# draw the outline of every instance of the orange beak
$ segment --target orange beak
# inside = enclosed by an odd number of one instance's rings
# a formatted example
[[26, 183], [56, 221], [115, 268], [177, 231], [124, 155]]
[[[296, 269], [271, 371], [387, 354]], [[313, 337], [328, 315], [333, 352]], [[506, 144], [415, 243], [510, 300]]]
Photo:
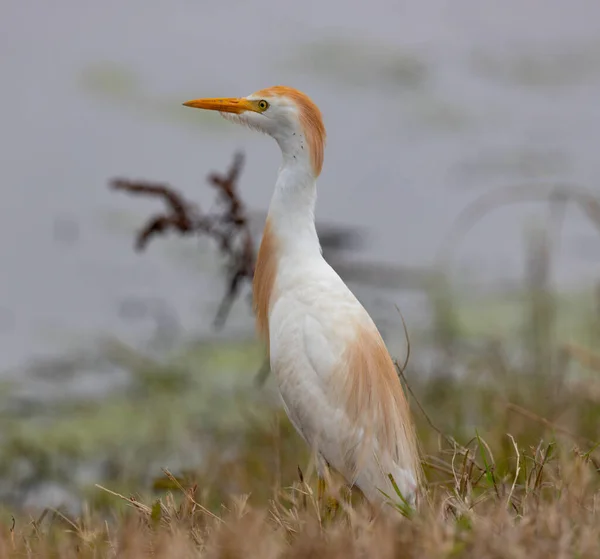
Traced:
[[243, 98], [207, 98], [205, 99], [198, 99], [185, 102], [183, 105], [194, 108], [239, 114], [248, 111], [255, 111], [254, 105], [249, 101]]

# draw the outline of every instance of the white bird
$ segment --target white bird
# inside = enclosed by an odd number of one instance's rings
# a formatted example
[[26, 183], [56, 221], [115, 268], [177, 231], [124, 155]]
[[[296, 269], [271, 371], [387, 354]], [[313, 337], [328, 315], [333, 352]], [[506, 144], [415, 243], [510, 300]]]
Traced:
[[415, 506], [422, 476], [417, 442], [409, 407], [393, 362], [375, 324], [365, 309], [335, 271], [324, 259], [315, 227], [316, 182], [323, 165], [326, 134], [320, 110], [307, 95], [291, 87], [277, 86], [258, 91], [246, 97], [199, 99], [186, 102], [185, 106], [218, 111], [226, 118], [266, 133], [276, 140], [282, 152], [282, 159], [257, 258], [253, 283], [253, 299], [258, 333], [265, 342], [285, 411], [297, 431], [316, 454], [318, 473], [321, 480], [327, 475], [328, 466], [339, 472], [350, 486], [356, 485], [372, 504], [380, 506], [387, 500], [382, 493], [401, 503], [389, 477], [390, 473], [405, 500]]

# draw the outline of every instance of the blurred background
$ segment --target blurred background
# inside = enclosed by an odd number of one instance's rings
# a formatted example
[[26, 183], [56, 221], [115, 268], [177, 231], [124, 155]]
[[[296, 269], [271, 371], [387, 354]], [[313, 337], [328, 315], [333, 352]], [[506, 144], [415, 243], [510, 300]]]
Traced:
[[[308, 92], [322, 110], [329, 136], [324, 171], [320, 178], [317, 214], [327, 256], [377, 320], [394, 356], [403, 361], [407, 346], [397, 304], [407, 324], [412, 350], [407, 374], [426, 405], [434, 406], [440, 423], [455, 433], [481, 421], [487, 400], [459, 402], [452, 414], [443, 405], [465, 391], [464, 377], [475, 370], [489, 376], [489, 347], [505, 356], [503, 368], [522, 375], [502, 386], [518, 386], [523, 402], [540, 389], [521, 390], [525, 370], [538, 380], [584, 373], [581, 360], [600, 339], [600, 246], [597, 195], [600, 79], [600, 4], [591, 0], [541, 0], [490, 2], [459, 0], [341, 2], [308, 0], [302, 3], [182, 0], [106, 0], [100, 2], [4, 0], [0, 18], [0, 167], [3, 176], [0, 215], [0, 501], [12, 507], [64, 506], [77, 511], [83, 499], [100, 500], [95, 482], [126, 492], [156, 490], [162, 467], [201, 474], [215, 502], [229, 491], [248, 491], [269, 493], [274, 471], [285, 485], [305, 458], [303, 447], [279, 411], [271, 379], [257, 385], [264, 355], [255, 340], [247, 285], [221, 329], [212, 322], [225, 289], [221, 257], [211, 240], [170, 235], [150, 243], [143, 253], [134, 252], [134, 234], [161, 206], [158, 201], [127, 196], [107, 187], [115, 176], [169, 183], [205, 210], [213, 205], [216, 193], [205, 182], [210, 171], [225, 172], [236, 150], [246, 155], [238, 186], [258, 243], [279, 163], [278, 147], [272, 140], [226, 122], [217, 115], [184, 109], [180, 103], [195, 97], [240, 96], [280, 83]], [[597, 436], [595, 415], [589, 413], [588, 436]]]

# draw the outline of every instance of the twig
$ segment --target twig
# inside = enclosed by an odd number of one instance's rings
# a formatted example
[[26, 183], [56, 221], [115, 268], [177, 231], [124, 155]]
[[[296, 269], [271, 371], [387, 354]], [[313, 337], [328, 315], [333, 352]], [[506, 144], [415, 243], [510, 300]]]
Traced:
[[410, 341], [407, 327], [403, 316], [397, 305], [396, 308], [401, 318], [407, 343], [407, 354], [403, 366], [400, 366], [397, 360], [394, 360], [394, 364], [400, 377], [401, 377], [414, 400], [432, 429], [445, 439], [450, 444], [454, 447], [457, 445], [456, 441], [444, 433], [436, 427], [426, 412], [410, 386], [404, 373], [408, 363], [410, 355]]
[[121, 494], [108, 489], [99, 484], [95, 484], [95, 486], [104, 491], [125, 501], [129, 504], [148, 515], [152, 514], [151, 508], [138, 501], [132, 497], [126, 497]]
[[464, 451], [462, 445], [459, 445], [456, 440], [452, 437], [446, 434], [437, 427], [430, 418], [411, 388], [404, 374], [397, 361], [398, 360], [393, 360], [398, 373], [404, 382], [409, 392], [415, 401], [419, 409], [425, 418], [430, 427], [447, 441], [451, 446], [461, 448], [461, 451]]
[[15, 547], [15, 533], [16, 521], [14, 516], [11, 516], [12, 524], [10, 528], [10, 531], [11, 545], [14, 551]]
[[520, 471], [520, 454], [516, 442], [514, 438], [511, 434], [507, 434], [510, 438], [515, 449], [516, 454], [517, 458], [517, 462], [515, 475], [512, 486], [507, 499], [507, 507], [510, 506], [512, 497], [517, 481]]
[[225, 267], [228, 279], [226, 292], [218, 308], [214, 321], [214, 326], [219, 328], [224, 324], [233, 303], [237, 297], [243, 284], [252, 282], [255, 260], [254, 245], [244, 205], [238, 194], [237, 183], [242, 169], [243, 157], [242, 153], [236, 153], [232, 164], [226, 174], [211, 173], [208, 177], [208, 181], [217, 191], [221, 205], [221, 212], [214, 214], [204, 214], [198, 206], [188, 201], [178, 192], [169, 185], [123, 179], [115, 179], [111, 181], [111, 188], [132, 194], [161, 198], [167, 207], [166, 212], [151, 216], [137, 234], [135, 244], [137, 251], [142, 251], [152, 238], [173, 231], [181, 235], [193, 235], [208, 236], [217, 242], [220, 252], [226, 256]]
[[175, 484], [191, 503], [197, 507], [203, 512], [219, 522], [223, 522], [223, 520], [205, 507], [198, 503], [192, 496], [189, 491], [186, 491], [177, 478], [166, 468], [162, 468], [162, 470], [169, 479]]
[[411, 346], [407, 326], [404, 318], [398, 306], [395, 305], [397, 311], [402, 321], [405, 336], [407, 344], [407, 352], [403, 366], [402, 365], [401, 369], [402, 374], [405, 371], [409, 361], [411, 350]]
[[50, 507], [49, 506], [49, 510], [51, 510], [55, 515], [59, 517], [68, 524], [75, 529], [75, 533], [80, 534], [81, 530], [82, 529], [65, 515], [57, 509]]

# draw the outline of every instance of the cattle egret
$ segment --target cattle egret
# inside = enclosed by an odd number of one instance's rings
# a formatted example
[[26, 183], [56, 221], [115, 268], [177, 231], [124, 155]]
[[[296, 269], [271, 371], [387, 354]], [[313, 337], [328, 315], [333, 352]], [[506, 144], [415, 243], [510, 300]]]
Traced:
[[[184, 106], [218, 111], [223, 117], [266, 133], [276, 140], [282, 152], [282, 158], [257, 258], [253, 283], [253, 301], [258, 333], [265, 342], [270, 362], [287, 415], [298, 432], [315, 453], [320, 482], [326, 477], [328, 466], [339, 472], [350, 486], [356, 485], [372, 504], [380, 506], [387, 500], [383, 493], [400, 503], [404, 499], [415, 507], [421, 476], [419, 452], [409, 407], [394, 365], [374, 321], [336, 272], [324, 259], [315, 227], [316, 182], [323, 165], [326, 134], [320, 110], [308, 96], [293, 88], [277, 85], [240, 98], [211, 98], [188, 101]], [[394, 489], [390, 474], [402, 495], [401, 499]]]

